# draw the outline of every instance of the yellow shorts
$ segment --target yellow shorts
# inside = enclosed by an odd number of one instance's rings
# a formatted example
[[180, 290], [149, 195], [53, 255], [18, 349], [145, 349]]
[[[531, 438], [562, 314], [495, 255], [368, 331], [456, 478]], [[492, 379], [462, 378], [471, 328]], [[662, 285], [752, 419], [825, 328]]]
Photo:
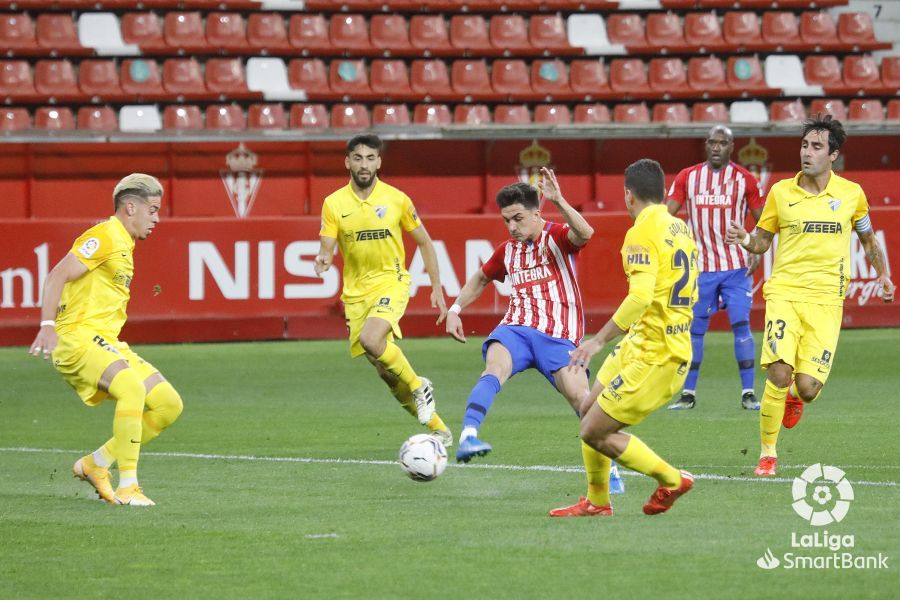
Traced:
[[841, 329], [843, 305], [834, 306], [773, 299], [766, 301], [764, 340], [760, 362], [761, 366], [765, 367], [774, 362], [781, 360], [793, 367], [796, 373], [803, 373], [812, 377], [824, 384], [829, 375]]
[[75, 332], [60, 336], [58, 343], [52, 354], [54, 366], [62, 375], [66, 382], [70, 384], [87, 405], [96, 406], [108, 397], [108, 393], [98, 389], [100, 378], [105, 371], [112, 363], [123, 359], [127, 361], [130, 367], [137, 369], [142, 380], [159, 371], [131, 350], [127, 343], [113, 339], [108, 340], [102, 336], [87, 332]]
[[669, 401], [676, 392], [681, 389], [686, 378], [689, 366], [687, 361], [671, 360], [661, 364], [650, 364], [642, 361], [636, 352], [626, 347], [623, 352], [618, 345], [606, 359], [598, 372], [597, 381], [605, 387], [597, 401], [604, 412], [616, 420], [626, 424], [633, 425], [640, 423], [651, 413]]
[[388, 333], [388, 341], [402, 338], [399, 322], [403, 315], [409, 301], [409, 288], [407, 284], [401, 284], [385, 287], [367, 296], [361, 301], [345, 304], [345, 315], [349, 336], [351, 356], [355, 358], [365, 353], [359, 341], [359, 337], [362, 327], [368, 318], [379, 318], [389, 322], [392, 330]]

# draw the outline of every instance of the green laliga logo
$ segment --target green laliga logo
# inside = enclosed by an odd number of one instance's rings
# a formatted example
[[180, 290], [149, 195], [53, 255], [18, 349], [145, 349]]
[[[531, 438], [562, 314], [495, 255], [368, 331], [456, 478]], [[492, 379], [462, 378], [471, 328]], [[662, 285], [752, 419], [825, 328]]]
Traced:
[[810, 466], [798, 477], [793, 480], [792, 492], [794, 501], [792, 505], [796, 513], [814, 526], [823, 526], [842, 521], [849, 510], [851, 501], [855, 499], [852, 486], [845, 476], [845, 472], [838, 468], [817, 463]]

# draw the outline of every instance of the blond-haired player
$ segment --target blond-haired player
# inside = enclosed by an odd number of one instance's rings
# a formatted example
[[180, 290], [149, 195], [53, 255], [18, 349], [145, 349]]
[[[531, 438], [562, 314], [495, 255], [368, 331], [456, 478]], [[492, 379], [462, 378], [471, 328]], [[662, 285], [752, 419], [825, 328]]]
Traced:
[[832, 368], [842, 320], [843, 301], [851, 278], [850, 238], [854, 229], [870, 262], [877, 272], [883, 300], [892, 303], [895, 289], [887, 272], [886, 261], [871, 224], [866, 196], [859, 185], [834, 173], [832, 167], [846, 138], [842, 123], [827, 115], [805, 121], [802, 131], [800, 153], [801, 171], [792, 178], [779, 181], [770, 190], [754, 234], [748, 234], [740, 224], [733, 222], [727, 232], [726, 243], [739, 244], [751, 253], [762, 254], [768, 250], [776, 233], [779, 237], [772, 274], [764, 287], [766, 305], [765, 334], [760, 363], [768, 372], [760, 414], [761, 454], [755, 474], [759, 476], [775, 476], [777, 460], [776, 445], [781, 426], [792, 429], [799, 421], [804, 405], [817, 398]]
[[[112, 437], [95, 451], [79, 459], [73, 466], [73, 475], [93, 485], [99, 497], [110, 503], [149, 507], [155, 503], [144, 495], [137, 478], [137, 466], [141, 446], [154, 439], [182, 413], [182, 400], [172, 385], [149, 363], [143, 360], [118, 337], [127, 317], [126, 312], [133, 272], [133, 251], [136, 240], [146, 239], [158, 223], [163, 190], [159, 181], [150, 175], [134, 173], [122, 179], [113, 190], [114, 216], [79, 235], [68, 253], [49, 273], [44, 284], [40, 329], [30, 349], [31, 355], [52, 358], [54, 366], [88, 406], [97, 406], [107, 397], [116, 401]], [[117, 460], [119, 471], [118, 487], [114, 492], [110, 480], [109, 468]]]
[[377, 175], [381, 165], [382, 140], [374, 134], [362, 134], [351, 138], [346, 147], [345, 167], [350, 171], [350, 182], [327, 197], [323, 205], [319, 252], [315, 260], [315, 273], [320, 274], [330, 269], [336, 246], [340, 251], [344, 261], [342, 294], [352, 357], [365, 355], [405, 410], [415, 417], [446, 445], [452, 445], [452, 434], [434, 410], [433, 387], [429, 380], [418, 375], [394, 340], [402, 337], [399, 324], [409, 300], [410, 275], [406, 269], [403, 233], [408, 232], [421, 250], [424, 266], [431, 280], [431, 305], [439, 309], [441, 323], [447, 313], [434, 246], [409, 197], [398, 189], [380, 180]]

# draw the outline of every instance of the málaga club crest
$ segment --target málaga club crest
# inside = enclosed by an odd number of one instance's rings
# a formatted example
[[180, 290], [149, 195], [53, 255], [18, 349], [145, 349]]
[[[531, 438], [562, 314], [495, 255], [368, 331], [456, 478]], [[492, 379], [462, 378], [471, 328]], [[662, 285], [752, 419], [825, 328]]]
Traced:
[[236, 216], [240, 218], [246, 218], [250, 214], [264, 171], [255, 168], [258, 159], [255, 153], [246, 148], [242, 142], [238, 147], [227, 154], [225, 159], [229, 170], [220, 170], [220, 174]]

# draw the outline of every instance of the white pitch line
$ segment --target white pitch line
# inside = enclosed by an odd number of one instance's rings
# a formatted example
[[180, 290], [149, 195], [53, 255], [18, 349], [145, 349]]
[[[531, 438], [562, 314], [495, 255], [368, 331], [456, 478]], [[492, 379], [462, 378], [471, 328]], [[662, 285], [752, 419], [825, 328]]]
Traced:
[[[274, 457], [247, 455], [235, 455], [177, 452], [141, 452], [142, 456], [151, 456], [165, 458], [186, 458], [212, 460], [228, 460], [260, 462], [316, 464], [388, 465], [396, 465], [398, 461], [333, 458], [289, 457]], [[462, 465], [447, 463], [450, 467], [467, 469], [556, 472], [571, 473], [583, 473], [583, 466], [528, 465], [480, 464]], [[792, 483], [794, 478], [769, 477], [762, 478], [699, 473], [694, 473], [694, 479], [762, 483]], [[0, 447], [0, 452], [19, 453], [50, 453], [79, 455], [85, 451], [53, 448], [11, 447]], [[850, 479], [853, 485], [880, 487], [898, 487], [899, 483], [892, 481], [864, 481]], [[623, 469], [620, 474], [631, 476], [642, 476], [639, 474]], [[687, 465], [686, 469], [693, 468]]]

